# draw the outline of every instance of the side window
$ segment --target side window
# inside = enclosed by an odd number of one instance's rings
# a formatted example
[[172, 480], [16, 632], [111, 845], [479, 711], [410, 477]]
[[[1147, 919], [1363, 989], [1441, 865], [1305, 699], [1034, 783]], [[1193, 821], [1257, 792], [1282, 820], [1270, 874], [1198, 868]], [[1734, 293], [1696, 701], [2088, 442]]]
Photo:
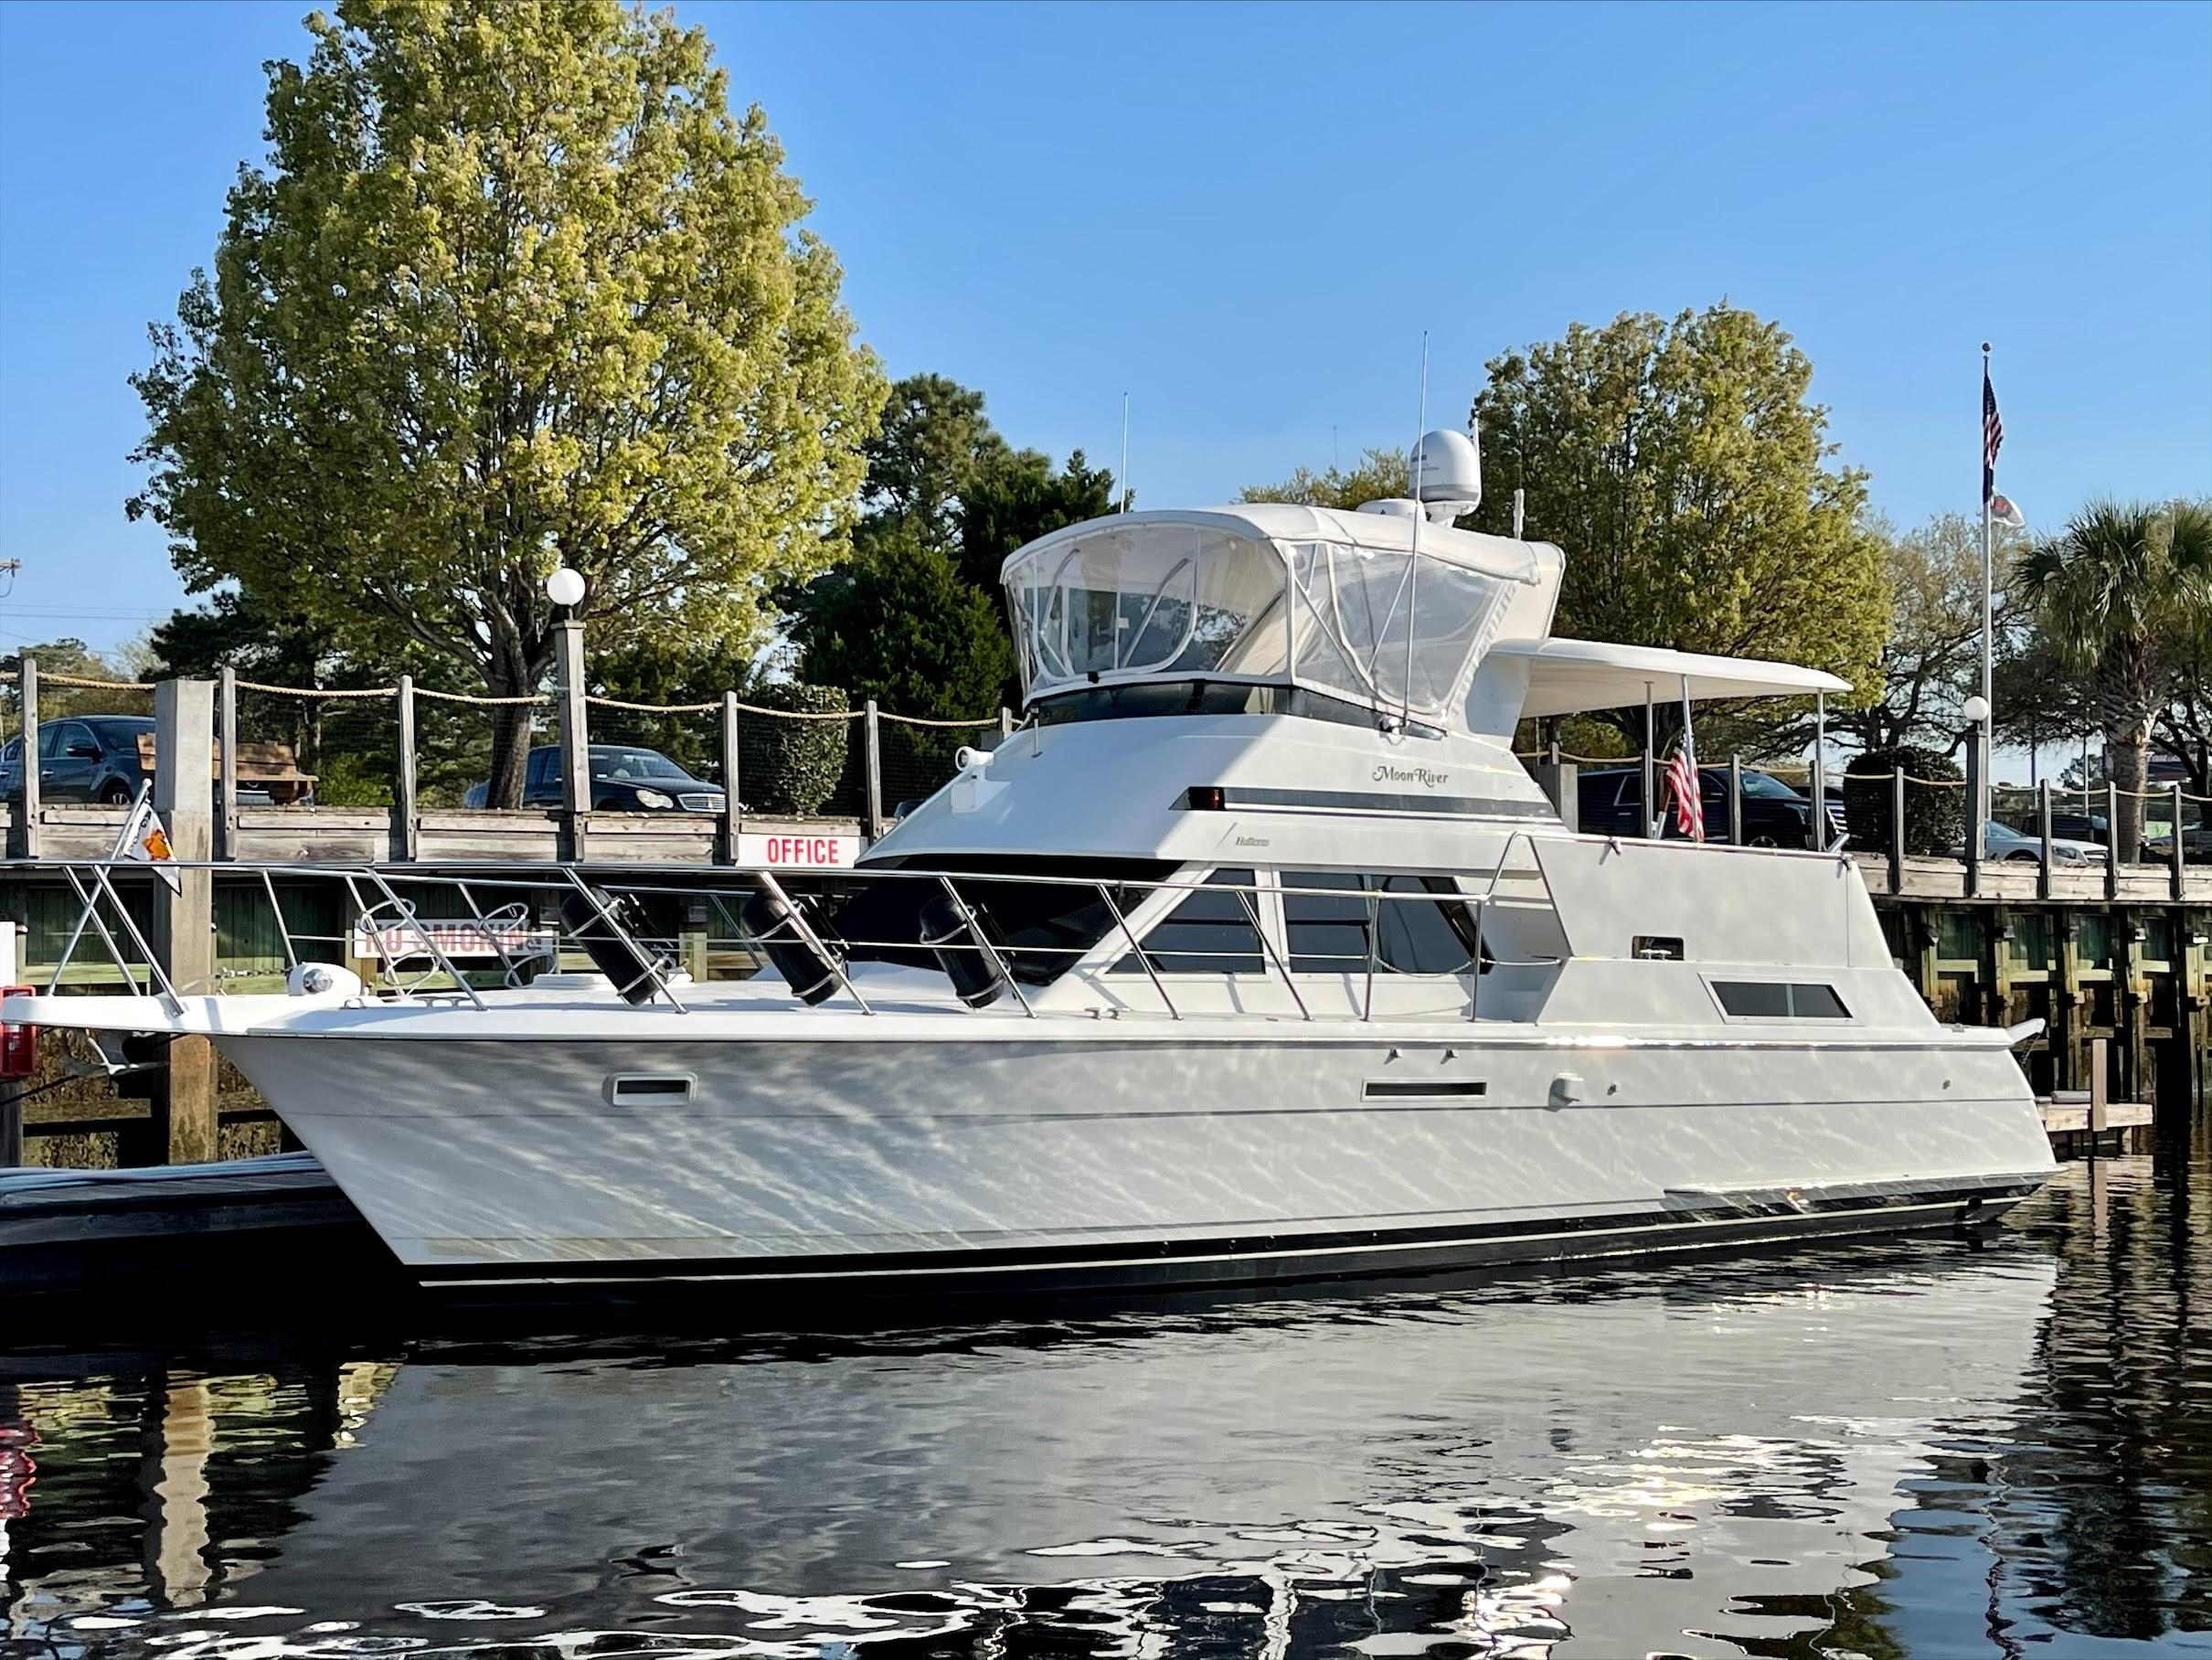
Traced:
[[1820, 983], [1732, 982], [1713, 981], [1713, 990], [1727, 1016], [1740, 1018], [1813, 1018], [1849, 1019], [1849, 1013], [1832, 986]]
[[[1408, 875], [1362, 876], [1341, 873], [1285, 871], [1281, 878], [1290, 969], [1294, 973], [1363, 973], [1367, 963], [1370, 907], [1375, 919], [1374, 961], [1379, 972], [1416, 974], [1448, 974], [1466, 972], [1475, 946], [1468, 908], [1451, 898], [1455, 890], [1446, 878]], [[1369, 898], [1373, 893], [1441, 896], [1434, 899]]]
[[73, 749], [90, 747], [97, 750], [99, 747], [90, 728], [79, 721], [60, 722], [54, 729], [54, 747], [50, 751], [46, 749], [42, 731], [42, 755], [68, 757]]
[[[1473, 942], [1470, 915], [1464, 904], [1440, 899], [1386, 899], [1379, 901], [1378, 961], [1395, 972], [1420, 974], [1449, 974], [1465, 972], [1473, 960]], [[1392, 875], [1380, 880], [1384, 893], [1451, 895], [1456, 892], [1450, 881], [1442, 878]]]
[[[1368, 902], [1365, 878], [1350, 873], [1286, 871], [1281, 874], [1281, 902], [1288, 944], [1287, 961], [1292, 973], [1364, 973], [1368, 954]], [[1320, 889], [1324, 892], [1300, 892], [1293, 889]]]
[[1639, 807], [1642, 801], [1642, 778], [1640, 770], [1632, 770], [1622, 774], [1619, 793], [1616, 804], [1628, 807]]
[[62, 733], [67, 723], [45, 723], [39, 727], [37, 750], [41, 760], [50, 760], [58, 753]]
[[526, 789], [542, 788], [551, 781], [554, 769], [555, 755], [553, 751], [538, 750], [528, 757]]
[[[1207, 886], [1223, 891], [1195, 890], [1144, 936], [1144, 954], [1155, 972], [1162, 974], [1260, 974], [1268, 971], [1260, 942], [1245, 908], [1255, 874], [1247, 869], [1219, 869], [1207, 878]], [[1131, 956], [1116, 964], [1115, 973], [1142, 974], [1143, 968]], [[1226, 889], [1244, 889], [1242, 895]]]

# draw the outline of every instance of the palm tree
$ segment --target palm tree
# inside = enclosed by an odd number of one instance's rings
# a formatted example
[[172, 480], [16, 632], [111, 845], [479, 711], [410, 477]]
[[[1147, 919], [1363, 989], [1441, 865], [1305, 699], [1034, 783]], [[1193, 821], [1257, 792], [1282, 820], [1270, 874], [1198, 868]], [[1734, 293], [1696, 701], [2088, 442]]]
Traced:
[[2212, 512], [2204, 502], [2124, 505], [2105, 501], [2092, 503], [2070, 520], [2062, 535], [2034, 547], [2015, 568], [2014, 581], [2036, 609], [2044, 631], [2069, 665], [2089, 676], [2092, 702], [2121, 793], [2111, 840], [2112, 858], [2133, 857], [2141, 845], [2150, 738], [2168, 689], [2168, 657], [2175, 641], [2212, 611]]

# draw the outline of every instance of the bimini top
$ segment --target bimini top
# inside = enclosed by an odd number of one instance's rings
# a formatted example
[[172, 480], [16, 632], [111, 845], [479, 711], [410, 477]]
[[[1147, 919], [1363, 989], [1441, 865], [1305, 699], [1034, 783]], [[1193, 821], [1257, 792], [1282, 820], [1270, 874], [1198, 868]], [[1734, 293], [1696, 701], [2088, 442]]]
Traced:
[[1661, 702], [1735, 698], [1849, 691], [1851, 683], [1825, 671], [1777, 662], [1724, 657], [1632, 645], [1557, 637], [1540, 640], [1502, 640], [1491, 649], [1495, 656], [1526, 658], [1530, 666], [1524, 719], [1632, 707], [1652, 697]]
[[1438, 717], [1452, 710], [1515, 589], [1543, 580], [1539, 546], [1421, 522], [1408, 516], [1253, 503], [1190, 512], [1134, 512], [1073, 525], [1015, 551], [1003, 569], [1028, 700], [1090, 686], [1158, 679], [1290, 683], [1345, 700]]

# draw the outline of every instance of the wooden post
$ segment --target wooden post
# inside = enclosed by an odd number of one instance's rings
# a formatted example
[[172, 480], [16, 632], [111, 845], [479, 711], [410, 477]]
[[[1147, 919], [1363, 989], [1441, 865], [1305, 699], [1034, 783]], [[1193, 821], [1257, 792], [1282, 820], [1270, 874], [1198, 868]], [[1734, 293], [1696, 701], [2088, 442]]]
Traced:
[[866, 783], [866, 833], [872, 841], [883, 834], [883, 814], [879, 717], [877, 702], [872, 697], [865, 701], [864, 737]]
[[1893, 767], [1891, 777], [1891, 804], [1889, 832], [1889, 883], [1892, 895], [1901, 895], [1904, 888], [1904, 868], [1907, 777], [1903, 765]]
[[2184, 791], [2178, 780], [2170, 786], [2173, 844], [2170, 857], [2170, 890], [2172, 899], [2178, 904], [2185, 898], [2185, 859], [2183, 831]]
[[2119, 826], [2117, 814], [2118, 789], [2115, 782], [2108, 781], [2104, 790], [2107, 825], [2106, 898], [2114, 900], [2119, 897], [2119, 877], [2122, 854], [2118, 840]]
[[726, 690], [722, 700], [720, 742], [724, 799], [721, 826], [721, 862], [733, 865], [738, 862], [741, 843], [742, 805], [739, 795], [741, 759], [739, 717], [736, 691]]
[[218, 670], [218, 805], [216, 830], [221, 859], [229, 860], [237, 858], [238, 827], [238, 709], [235, 669], [226, 664]]
[[705, 984], [708, 978], [710, 933], [708, 907], [704, 900], [686, 901], [684, 922], [680, 932], [678, 952], [680, 966], [697, 984]]
[[999, 714], [1000, 735], [1003, 740], [1011, 737], [1015, 725], [1015, 713], [1010, 708], [1002, 705]]
[[2050, 782], [2047, 777], [2037, 784], [2037, 817], [2040, 848], [2037, 892], [2040, 899], [2051, 898], [2054, 858], [2053, 843], [2053, 806]]
[[2109, 1040], [2102, 1036], [2092, 1039], [2090, 1045], [2090, 1063], [2089, 1130], [2092, 1137], [2101, 1134], [2109, 1126]]
[[403, 673], [398, 677], [396, 700], [397, 740], [395, 806], [397, 853], [401, 861], [412, 862], [420, 858], [420, 825], [418, 811], [418, 770], [416, 709], [412, 676]]
[[[175, 871], [176, 888], [159, 877], [152, 878], [153, 927], [149, 939], [171, 984], [181, 995], [210, 995], [216, 987], [211, 876], [212, 817], [208, 782], [213, 771], [214, 686], [206, 680], [163, 681], [154, 687], [155, 766], [153, 797], [177, 863], [189, 867]], [[171, 1040], [154, 1086], [154, 1127], [169, 1164], [204, 1163], [217, 1157], [216, 1071], [213, 1049], [205, 1036], [186, 1035]]]
[[1728, 829], [1730, 846], [1743, 846], [1742, 768], [1739, 754], [1731, 753], [1728, 767]]
[[20, 657], [20, 689], [22, 711], [22, 790], [23, 832], [21, 841], [24, 857], [36, 860], [41, 854], [39, 740], [39, 683], [36, 657], [27, 653]]
[[[0, 1169], [16, 1168], [24, 1163], [24, 1113], [21, 1102], [22, 1080], [0, 1080]], [[16, 926], [13, 920], [0, 920], [0, 985], [16, 984], [18, 971]]]
[[568, 859], [580, 863], [586, 858], [589, 814], [591, 803], [587, 695], [581, 623], [568, 619], [558, 625], [557, 655], [559, 692], [559, 757], [563, 793], [563, 837]]

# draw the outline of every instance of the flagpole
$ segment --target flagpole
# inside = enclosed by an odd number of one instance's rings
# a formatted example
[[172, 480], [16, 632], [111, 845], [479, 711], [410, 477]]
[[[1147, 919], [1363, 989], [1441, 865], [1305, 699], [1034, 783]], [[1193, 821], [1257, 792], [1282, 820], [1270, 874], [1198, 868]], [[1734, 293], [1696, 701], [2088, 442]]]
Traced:
[[[1982, 561], [1983, 611], [1981, 693], [1985, 710], [1977, 738], [1982, 750], [1973, 829], [1970, 834], [1977, 843], [1991, 803], [1994, 753], [1994, 576], [1992, 505], [1994, 473], [1987, 443], [1986, 413], [1984, 410], [1982, 505]], [[1985, 404], [1990, 384], [1990, 343], [1982, 344]]]

